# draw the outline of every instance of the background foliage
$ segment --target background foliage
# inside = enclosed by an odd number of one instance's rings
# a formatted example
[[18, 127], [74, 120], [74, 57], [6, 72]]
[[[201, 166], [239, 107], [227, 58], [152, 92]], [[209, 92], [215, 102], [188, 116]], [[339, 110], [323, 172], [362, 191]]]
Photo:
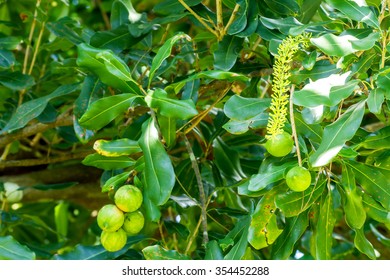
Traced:
[[[2, 203], [0, 223], [0, 259], [328, 259], [389, 259], [390, 201], [390, 131], [389, 127], [390, 77], [388, 56], [390, 2], [386, 1], [296, 0], [147, 1], [27, 0], [2, 0], [0, 4], [0, 116], [1, 182], [18, 182], [25, 195], [20, 203]], [[302, 193], [289, 191], [284, 179], [287, 171], [298, 164], [296, 151], [282, 158], [271, 157], [264, 148], [266, 128], [272, 91], [272, 71], [279, 44], [289, 36], [295, 37], [304, 32], [311, 33], [310, 44], [298, 50], [289, 66], [290, 81], [294, 84], [293, 111], [284, 130], [297, 135], [303, 163], [313, 177], [311, 187]], [[125, 248], [115, 253], [105, 251], [99, 241], [100, 231], [96, 223], [96, 211], [111, 200], [113, 190], [127, 182], [142, 188], [144, 196], [142, 210], [146, 217], [146, 226], [140, 235], [129, 237]]]

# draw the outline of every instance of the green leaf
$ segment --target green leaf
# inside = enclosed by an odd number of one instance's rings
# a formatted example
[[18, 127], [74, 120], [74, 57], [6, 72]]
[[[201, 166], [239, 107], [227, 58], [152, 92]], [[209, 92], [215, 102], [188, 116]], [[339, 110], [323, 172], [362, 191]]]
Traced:
[[267, 247], [275, 242], [275, 241], [282, 232], [282, 230], [278, 228], [277, 223], [277, 219], [275, 213], [276, 208], [274, 200], [276, 195], [280, 189], [274, 188], [263, 196], [257, 205], [256, 208], [251, 217], [251, 223], [249, 228], [248, 239], [249, 243], [257, 250]]
[[0, 74], [0, 84], [1, 84], [6, 87], [16, 91], [30, 88], [31, 87], [35, 84], [34, 78], [33, 77], [29, 75], [23, 74], [21, 72], [17, 72], [1, 71]]
[[70, 84], [64, 85], [59, 87], [54, 91], [48, 95], [28, 101], [19, 106], [16, 110], [7, 124], [1, 132], [3, 133], [7, 132], [9, 133], [15, 130], [23, 127], [31, 120], [39, 116], [43, 112], [47, 105], [49, 101], [62, 96], [67, 95], [75, 91], [79, 88], [79, 84]]
[[236, 14], [235, 20], [230, 26], [226, 33], [229, 35], [233, 35], [238, 33], [244, 30], [247, 25], [247, 21], [248, 21], [247, 17], [248, 5], [248, 0], [240, 0], [235, 2], [240, 5], [238, 10]]
[[47, 29], [52, 33], [58, 37], [67, 39], [75, 45], [77, 45], [84, 42], [82, 38], [80, 36], [75, 30], [78, 25], [78, 23], [74, 20], [68, 17], [64, 17], [60, 19], [52, 22], [48, 22], [46, 25]]
[[107, 157], [97, 154], [92, 154], [85, 157], [85, 158], [82, 162], [84, 165], [93, 166], [101, 169], [108, 170], [120, 169], [129, 167], [134, 165], [135, 161], [126, 156], [112, 157]]
[[172, 221], [164, 221], [164, 225], [170, 235], [175, 234], [180, 238], [187, 239], [189, 235], [189, 231], [185, 225]]
[[312, 44], [318, 47], [322, 51], [328, 55], [333, 56], [339, 56], [339, 57], [348, 55], [358, 51], [361, 51], [371, 49], [379, 38], [380, 34], [376, 32], [374, 32], [364, 38], [360, 38], [350, 35], [343, 35], [337, 36], [333, 34], [329, 33], [316, 38], [311, 39]]
[[320, 212], [317, 224], [317, 231], [315, 243], [316, 249], [316, 259], [323, 260], [327, 260], [331, 259], [332, 239], [332, 235], [335, 222], [335, 218], [334, 214], [332, 194], [329, 192], [321, 206]]
[[108, 252], [102, 245], [94, 246], [87, 246], [80, 244], [76, 245], [73, 250], [60, 255], [55, 255], [54, 258], [56, 260], [108, 260], [115, 259], [120, 256], [124, 254], [128, 250], [130, 246], [139, 242], [145, 239], [145, 236], [138, 235], [136, 236], [130, 236], [127, 238], [127, 242], [123, 249], [115, 252]]
[[1, 50], [0, 48], [0, 68], [3, 68], [7, 69], [13, 66], [14, 66], [15, 62], [16, 62], [15, 57], [11, 51], [5, 50]]
[[295, 217], [286, 219], [286, 224], [281, 235], [277, 239], [272, 247], [271, 254], [273, 260], [284, 259], [288, 259], [293, 252], [295, 244], [301, 237], [305, 231], [309, 224], [308, 213], [304, 212], [299, 215]]
[[99, 139], [100, 140], [95, 141], [93, 148], [99, 154], [108, 157], [114, 157], [126, 155], [130, 155], [139, 152], [141, 152], [141, 148], [139, 147], [138, 142], [127, 138], [122, 138], [124, 139], [111, 140], [111, 141]]
[[184, 39], [191, 41], [191, 38], [187, 35], [183, 33], [179, 33], [170, 38], [161, 46], [153, 59], [149, 75], [149, 81], [148, 86], [149, 88], [154, 76], [155, 73], [165, 60], [170, 56], [172, 49], [173, 45], [179, 40]]
[[181, 254], [174, 250], [167, 250], [162, 247], [159, 245], [152, 245], [154, 246], [149, 246], [144, 248], [142, 251], [146, 260], [188, 260], [189, 258], [188, 256]]
[[69, 203], [67, 202], [60, 202], [59, 204], [55, 206], [54, 211], [54, 218], [56, 227], [57, 237], [58, 241], [61, 242], [66, 240], [66, 237], [68, 233], [68, 227], [69, 223], [68, 216], [69, 215], [68, 211], [69, 207]]
[[350, 71], [341, 75], [337, 74], [333, 74], [326, 78], [318, 79], [317, 81], [313, 81], [303, 87], [303, 89], [295, 92], [294, 95], [293, 101], [295, 105], [309, 107], [314, 107], [323, 105], [331, 107], [337, 105], [344, 99], [350, 96], [356, 88], [359, 81], [355, 80], [348, 82], [347, 81]]
[[229, 71], [235, 64], [240, 50], [244, 41], [244, 38], [240, 38], [235, 36], [231, 36], [227, 35], [228, 36], [224, 36], [223, 40], [218, 43], [218, 49], [214, 53], [214, 68], [218, 70]]
[[249, 80], [250, 79], [246, 76], [241, 74], [225, 71], [215, 70], [210, 70], [208, 71], [200, 72], [193, 75], [179, 82], [171, 84], [164, 89], [168, 92], [172, 92], [176, 94], [184, 87], [186, 83], [195, 80], [205, 78], [203, 79], [220, 80], [226, 80], [230, 82], [238, 81], [241, 82], [248, 82]]
[[144, 154], [145, 164], [144, 177], [145, 181], [144, 183], [145, 191], [152, 202], [157, 205], [164, 205], [169, 198], [175, 182], [175, 175], [171, 161], [162, 144], [159, 139], [158, 133], [154, 120], [149, 120], [144, 123], [142, 127], [142, 135], [139, 141], [139, 144]]
[[321, 78], [325, 78], [333, 74], [341, 72], [340, 71], [340, 69], [336, 68], [336, 64], [330, 64], [326, 62], [320, 61], [321, 62], [317, 62], [311, 70], [292, 70], [291, 73], [291, 77], [290, 79], [292, 83], [299, 84], [309, 79], [313, 81], [317, 80]]
[[47, 184], [39, 184], [32, 186], [32, 188], [37, 189], [42, 191], [55, 190], [63, 189], [68, 188], [74, 186], [78, 184], [78, 182], [65, 182], [65, 183]]
[[302, 12], [300, 21], [303, 23], [308, 23], [316, 13], [322, 2], [322, 0], [303, 0], [303, 2], [301, 6], [301, 12]]
[[166, 92], [162, 89], [157, 89], [153, 91], [149, 91], [148, 95], [145, 97], [145, 101], [149, 107], [156, 109], [162, 116], [173, 118], [180, 119], [184, 120], [192, 117], [198, 114], [193, 101], [189, 99], [185, 100], [181, 100], [170, 98]]
[[387, 210], [375, 200], [372, 197], [365, 193], [363, 193], [363, 205], [366, 212], [368, 216], [377, 221], [386, 224], [390, 224], [390, 212]]
[[0, 37], [0, 49], [7, 50], [15, 50], [19, 47], [18, 46], [22, 41], [23, 40], [19, 37], [11, 36], [6, 36], [4, 37]]
[[32, 251], [26, 246], [22, 245], [16, 240], [11, 236], [0, 236], [0, 260], [34, 260], [35, 258], [35, 253]]
[[374, 12], [368, 7], [366, 6], [359, 6], [355, 1], [343, 0], [326, 0], [329, 4], [340, 11], [344, 14], [349, 18], [358, 22], [363, 22], [372, 27], [374, 27], [380, 29], [380, 27], [378, 19]]
[[115, 0], [112, 5], [110, 17], [110, 21], [112, 29], [118, 28], [120, 26], [124, 24], [130, 23], [134, 23], [140, 20], [141, 16], [141, 14], [137, 13], [132, 4], [131, 0]]
[[226, 235], [225, 239], [231, 239], [235, 241], [235, 245], [230, 249], [229, 253], [225, 255], [224, 259], [227, 260], [241, 260], [241, 259], [244, 255], [247, 247], [248, 241], [248, 230], [251, 220], [250, 216], [246, 216], [238, 221], [234, 229]]
[[371, 259], [376, 259], [375, 251], [373, 245], [369, 242], [367, 238], [365, 237], [363, 228], [359, 229], [355, 229], [355, 233], [354, 243], [357, 249], [361, 252], [366, 255]]
[[365, 102], [361, 101], [353, 106], [349, 107], [347, 111], [333, 123], [325, 127], [324, 131], [324, 135], [329, 135], [329, 137], [323, 138], [319, 148], [317, 150], [310, 158], [310, 163], [311, 161], [313, 167], [317, 167], [325, 165], [329, 163], [338, 153], [341, 150], [345, 143], [353, 137], [360, 126], [364, 114]]
[[146, 216], [147, 220], [151, 221], [152, 222], [157, 222], [159, 221], [161, 217], [161, 213], [159, 207], [149, 198], [150, 192], [144, 192], [143, 201], [143, 205], [145, 208]]
[[269, 163], [265, 164], [267, 168], [261, 169], [259, 173], [252, 176], [249, 181], [249, 185], [248, 187], [249, 191], [259, 191], [265, 188], [270, 184], [278, 181], [284, 178], [284, 174], [286, 173], [286, 170], [296, 165], [296, 162], [286, 162], [280, 165]]
[[111, 50], [104, 50], [96, 54], [96, 59], [101, 60], [103, 61], [105, 66], [110, 73], [114, 75], [118, 78], [124, 81], [130, 81], [134, 83], [135, 85], [135, 81], [132, 78], [130, 74], [130, 70], [126, 63], [112, 52]]
[[358, 229], [362, 228], [365, 222], [366, 218], [366, 213], [363, 206], [362, 197], [357, 191], [355, 180], [355, 176], [350, 166], [343, 165], [342, 174], [342, 186], [345, 192], [345, 197], [344, 210], [346, 218], [346, 221], [349, 226], [354, 229]]
[[247, 120], [252, 118], [256, 116], [266, 110], [270, 105], [271, 100], [268, 98], [261, 99], [259, 98], [247, 98], [236, 95], [233, 95], [225, 104], [224, 108], [224, 112], [226, 116], [232, 119], [239, 120]]
[[[185, 8], [179, 1], [175, 0], [163, 0], [165, 1], [161, 1], [153, 7], [153, 11], [159, 14], [167, 15], [168, 14], [178, 14], [183, 13], [184, 10], [185, 12]], [[203, 1], [201, 0], [186, 0], [185, 3], [189, 6], [191, 7], [197, 5]]]
[[265, 0], [265, 2], [270, 9], [277, 13], [281, 15], [294, 15], [300, 12], [300, 8], [296, 1], [292, 0]]
[[390, 238], [388, 238], [381, 233], [373, 224], [370, 224], [370, 228], [372, 232], [373, 232], [375, 236], [378, 240], [379, 241], [384, 245], [388, 247], [390, 247]]
[[123, 185], [127, 180], [128, 179], [131, 172], [124, 172], [122, 173], [112, 177], [106, 181], [102, 187], [102, 192], [108, 192], [116, 189]]
[[318, 180], [316, 184], [311, 186], [302, 193], [290, 191], [285, 193], [278, 194], [275, 198], [275, 202], [276, 206], [282, 210], [283, 214], [287, 217], [291, 217], [296, 216], [307, 210], [321, 195], [324, 192], [327, 181], [324, 179]]
[[165, 143], [168, 148], [172, 148], [176, 142], [176, 119], [171, 117], [167, 117], [160, 115], [158, 117], [158, 121], [162, 136], [165, 141]]
[[363, 148], [370, 149], [378, 150], [385, 149], [390, 149], [390, 127], [384, 127], [377, 132], [369, 135], [366, 138], [361, 144]]
[[379, 169], [365, 164], [353, 161], [346, 161], [345, 163], [351, 168], [355, 175], [357, 182], [362, 186], [365, 191], [382, 204], [385, 209], [390, 210], [390, 188], [389, 190], [390, 182], [390, 178], [381, 173]]
[[111, 96], [99, 99], [99, 100], [91, 104], [86, 112], [82, 116], [79, 121], [80, 125], [86, 128], [98, 130], [105, 126], [113, 120], [120, 115], [124, 113], [131, 107], [133, 103], [139, 96], [133, 94], [127, 93], [129, 94], [123, 94]]
[[206, 251], [205, 260], [223, 260], [224, 258], [221, 248], [219, 246], [217, 241], [215, 240], [210, 240], [206, 245]]
[[[113, 54], [111, 50], [107, 50], [95, 48], [87, 44], [84, 43], [77, 45], [78, 51], [77, 65], [87, 68], [90, 71], [98, 76], [102, 82], [117, 89], [119, 89], [124, 92], [128, 92], [138, 94], [140, 94], [140, 90], [137, 84], [130, 80], [124, 80], [122, 74], [127, 75], [121, 72], [124, 68], [126, 72], [127, 69], [123, 61], [118, 57]], [[119, 75], [119, 77], [111, 73], [109, 70], [116, 67], [118, 67], [114, 73]], [[102, 58], [98, 59], [99, 54], [103, 55]]]
[[219, 169], [226, 177], [226, 178], [234, 181], [238, 181], [246, 177], [242, 170], [239, 158], [239, 153], [227, 146], [227, 145], [222, 139], [218, 137], [213, 141], [214, 155], [215, 159], [215, 163]]
[[384, 103], [385, 95], [385, 90], [384, 90], [381, 88], [376, 88], [372, 90], [371, 90], [369, 94], [369, 96], [367, 100], [367, 104], [370, 112], [375, 114], [379, 114], [381, 112], [383, 101]]
[[266, 127], [267, 123], [268, 123], [269, 115], [268, 113], [261, 113], [249, 119], [245, 120], [239, 120], [233, 119], [229, 120], [226, 124], [223, 125], [223, 128], [227, 130], [229, 133], [234, 134], [242, 134], [246, 132], [250, 129], [256, 129]]
[[296, 114], [294, 115], [296, 127], [298, 135], [303, 135], [311, 141], [316, 143], [320, 143], [322, 139], [323, 134], [323, 130], [321, 125], [319, 124], [307, 124], [304, 120], [302, 116], [302, 114]]

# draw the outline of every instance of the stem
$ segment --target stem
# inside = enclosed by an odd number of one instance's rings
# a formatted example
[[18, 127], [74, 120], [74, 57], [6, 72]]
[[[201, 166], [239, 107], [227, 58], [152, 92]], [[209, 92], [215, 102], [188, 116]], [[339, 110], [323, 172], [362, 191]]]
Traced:
[[210, 27], [195, 11], [184, 2], [184, 0], [177, 0], [197, 19], [208, 31], [209, 31], [213, 34], [218, 38], [219, 37], [217, 32]]
[[202, 222], [202, 218], [200, 218], [194, 230], [193, 234], [192, 234], [188, 243], [185, 251], [184, 254], [187, 255], [189, 250], [192, 245], [193, 241], [194, 241], [200, 226]]
[[199, 198], [201, 206], [201, 219], [202, 223], [203, 239], [203, 244], [207, 244], [208, 242], [207, 222], [206, 199], [203, 183], [198, 164], [190, 144], [186, 136], [184, 134], [184, 139], [187, 150], [190, 157], [191, 162], [193, 170], [194, 170], [198, 186], [199, 192]]
[[8, 144], [7, 144], [0, 159], [0, 161], [5, 161], [8, 155], [12, 144], [10, 143]]
[[224, 34], [224, 32], [223, 15], [222, 0], [216, 0], [216, 5], [217, 23], [217, 29], [219, 36], [219, 40], [223, 38]]
[[290, 120], [292, 129], [292, 133], [294, 140], [296, 148], [296, 151], [298, 159], [298, 163], [301, 168], [302, 166], [302, 162], [299, 145], [298, 138], [296, 130], [294, 115], [293, 102], [293, 98], [295, 87], [295, 85], [292, 85], [290, 91], [290, 109]]
[[103, 9], [102, 5], [102, 1], [101, 0], [97, 0], [97, 4], [101, 13], [103, 19], [107, 30], [111, 29], [110, 21], [109, 18], [106, 13]]
[[30, 66], [28, 74], [31, 75], [36, 59], [39, 49], [41, 42], [42, 37], [44, 32], [45, 26], [45, 22], [43, 22], [41, 28], [37, 41], [36, 45], [33, 47], [35, 48], [32, 60]]
[[30, 50], [31, 46], [32, 38], [33, 36], [36, 23], [36, 19], [38, 15], [38, 9], [40, 5], [41, 0], [37, 0], [36, 4], [36, 8], [34, 13], [34, 17], [32, 22], [28, 39], [29, 39], [28, 46], [27, 44], [25, 56], [24, 58], [23, 69], [22, 73], [25, 74], [26, 74], [27, 68], [27, 64]]
[[240, 7], [240, 5], [238, 4], [236, 4], [232, 13], [227, 24], [226, 25], [224, 30], [224, 34], [226, 34], [228, 29], [235, 19], [237, 13]]
[[167, 246], [166, 241], [164, 236], [161, 222], [159, 220], [158, 225], [159, 231], [161, 238], [162, 241], [165, 248], [167, 248]]
[[381, 60], [380, 69], [384, 68], [385, 64], [386, 56], [387, 48], [386, 50], [387, 44], [387, 33], [388, 32], [384, 31], [382, 33], [382, 47]]

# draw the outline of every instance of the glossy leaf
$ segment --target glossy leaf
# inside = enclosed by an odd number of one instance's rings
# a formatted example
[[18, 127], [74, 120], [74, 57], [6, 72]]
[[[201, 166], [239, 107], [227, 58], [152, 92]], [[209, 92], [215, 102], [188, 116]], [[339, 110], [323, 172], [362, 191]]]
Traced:
[[135, 83], [132, 78], [130, 74], [130, 70], [125, 62], [123, 61], [111, 51], [105, 50], [96, 54], [96, 58], [103, 61], [106, 68], [110, 73], [114, 75], [118, 78], [125, 81], [131, 81]]
[[350, 72], [341, 75], [337, 74], [333, 74], [326, 78], [319, 79], [304, 86], [302, 90], [296, 91], [294, 94], [294, 104], [301, 106], [310, 107], [314, 107], [323, 105], [331, 107], [332, 106], [336, 106], [342, 100], [350, 96], [356, 88], [359, 81], [355, 80], [348, 82], [347, 81]]
[[227, 31], [227, 34], [232, 35], [236, 34], [244, 30], [248, 23], [248, 0], [240, 0], [235, 2], [240, 6], [237, 12], [235, 21], [232, 23]]
[[251, 220], [250, 216], [245, 216], [245, 217], [239, 220], [233, 230], [228, 233], [225, 237], [225, 239], [230, 239], [234, 241], [234, 245], [225, 256], [224, 259], [227, 260], [240, 260], [244, 255], [247, 247], [248, 241], [248, 230]]
[[[157, 13], [164, 14], [177, 14], [181, 13], [186, 10], [185, 9], [185, 8], [179, 1], [175, 0], [164, 0], [154, 6], [153, 11]], [[185, 2], [187, 5], [191, 7], [196, 5], [202, 2], [202, 0], [186, 0]]]
[[24, 127], [28, 122], [37, 117], [43, 112], [49, 101], [59, 97], [67, 95], [74, 92], [79, 88], [79, 84], [70, 84], [64, 85], [59, 87], [54, 91], [48, 95], [28, 101], [19, 106], [5, 127], [3, 128], [2, 133], [7, 132], [11, 132], [17, 129]]
[[157, 205], [164, 205], [169, 198], [175, 182], [175, 175], [171, 161], [162, 144], [159, 139], [158, 131], [153, 120], [145, 122], [142, 128], [142, 135], [139, 141], [139, 144], [144, 154], [145, 163], [144, 178], [145, 180], [144, 185], [145, 191], [152, 202]]
[[294, 115], [295, 119], [295, 123], [297, 131], [299, 135], [303, 135], [312, 141], [312, 142], [319, 143], [321, 142], [323, 134], [323, 130], [321, 125], [319, 124], [307, 124], [304, 120], [301, 114], [296, 114]]
[[234, 134], [242, 134], [246, 132], [250, 129], [256, 129], [264, 127], [266, 127], [269, 117], [268, 113], [261, 113], [249, 119], [245, 120], [239, 120], [233, 119], [229, 120], [226, 124], [223, 125], [223, 128], [227, 130], [229, 133]]
[[115, 0], [112, 5], [110, 19], [110, 21], [112, 29], [118, 28], [120, 26], [124, 24], [137, 22], [141, 18], [141, 14], [137, 13], [132, 4], [131, 0]]
[[249, 185], [248, 187], [249, 191], [257, 191], [261, 190], [265, 188], [270, 184], [278, 181], [284, 178], [284, 174], [288, 171], [285, 171], [296, 165], [296, 162], [286, 162], [280, 165], [270, 163], [266, 166], [265, 170], [260, 170], [260, 172], [259, 173], [252, 176], [249, 181]]
[[345, 0], [326, 0], [331, 6], [339, 10], [349, 18], [358, 22], [363, 22], [372, 27], [379, 28], [380, 28], [378, 19], [374, 12], [368, 7], [366, 6], [359, 6], [355, 1]]
[[117, 188], [125, 184], [125, 183], [129, 177], [130, 173], [131, 172], [124, 172], [122, 173], [112, 177], [106, 181], [102, 187], [102, 192], [108, 192]]
[[304, 23], [308, 23], [315, 14], [320, 6], [322, 2], [322, 0], [304, 0], [301, 7], [301, 11], [302, 13], [301, 18], [301, 22]]
[[355, 175], [357, 182], [362, 186], [365, 191], [382, 204], [385, 209], [390, 210], [390, 191], [389, 187], [390, 183], [390, 178], [382, 174], [379, 169], [365, 164], [353, 161], [347, 161], [346, 164], [351, 168]]
[[46, 25], [47, 29], [52, 33], [58, 37], [67, 39], [68, 40], [72, 43], [76, 45], [83, 43], [83, 39], [80, 36], [75, 30], [76, 25], [77, 27], [77, 22], [74, 20], [68, 17], [64, 17], [56, 21], [48, 22]]
[[68, 227], [69, 223], [68, 216], [69, 203], [67, 202], [60, 202], [59, 204], [55, 206], [54, 211], [54, 218], [56, 227], [57, 237], [58, 241], [60, 242], [65, 240], [68, 233]]
[[365, 222], [366, 218], [366, 213], [363, 206], [362, 197], [357, 191], [355, 180], [355, 176], [350, 167], [343, 165], [342, 178], [342, 186], [345, 192], [345, 198], [344, 209], [347, 223], [350, 227], [354, 229], [358, 229], [362, 228]]
[[159, 116], [158, 117], [158, 121], [161, 132], [162, 135], [166, 145], [169, 148], [173, 147], [176, 141], [176, 128], [177, 128], [176, 124], [176, 120], [175, 118], [167, 117], [161, 115]]
[[224, 258], [221, 248], [219, 246], [217, 241], [216, 240], [212, 240], [208, 242], [206, 246], [207, 246], [206, 251], [205, 260], [223, 260]]
[[105, 126], [113, 120], [120, 115], [125, 113], [132, 105], [133, 103], [139, 96], [133, 94], [127, 93], [129, 94], [123, 94], [106, 97], [99, 100], [91, 104], [86, 112], [82, 116], [79, 121], [80, 125], [86, 128], [98, 130]]
[[390, 149], [390, 129], [389, 127], [385, 127], [374, 133], [373, 133], [367, 136], [365, 140], [361, 143], [362, 147], [366, 148], [367, 149], [373, 149], [377, 150], [384, 149]]
[[292, 70], [291, 73], [292, 74], [290, 80], [294, 83], [299, 84], [309, 79], [314, 81], [323, 78], [325, 78], [333, 74], [339, 73], [341, 71], [333, 64], [332, 64], [317, 62], [311, 70]]
[[224, 108], [224, 112], [226, 116], [232, 119], [241, 120], [247, 120], [252, 118], [263, 112], [265, 110], [270, 106], [270, 99], [268, 98], [263, 99], [257, 98], [247, 98], [237, 95], [233, 95], [225, 104]]
[[275, 198], [275, 202], [276, 206], [282, 210], [283, 214], [287, 217], [291, 217], [296, 216], [307, 210], [312, 204], [316, 202], [323, 192], [324, 192], [327, 180], [321, 179], [316, 184], [312, 185], [307, 189], [303, 192], [295, 192], [291, 191], [284, 193], [278, 194]]
[[99, 154], [108, 157], [114, 157], [126, 155], [130, 155], [141, 151], [141, 149], [138, 144], [138, 142], [130, 139], [125, 138], [121, 138], [123, 139], [111, 140], [111, 141], [99, 139], [100, 140], [95, 141], [93, 148]]
[[390, 212], [387, 210], [375, 200], [372, 197], [365, 193], [363, 193], [363, 205], [366, 212], [368, 216], [377, 221], [385, 224], [389, 224], [390, 226]]
[[120, 169], [129, 167], [134, 165], [135, 161], [126, 156], [112, 157], [107, 157], [97, 154], [92, 154], [85, 157], [85, 158], [82, 162], [84, 165], [93, 166], [101, 169], [108, 170]]
[[[128, 92], [132, 93], [139, 94], [140, 91], [137, 84], [136, 84], [130, 80], [124, 80], [121, 74], [123, 74], [119, 69], [113, 74], [110, 72], [111, 66], [115, 69], [115, 65], [120, 65], [126, 68], [123, 61], [108, 50], [101, 49], [95, 48], [87, 44], [83, 43], [78, 45], [78, 53], [77, 64], [81, 67], [85, 67], [90, 71], [98, 76], [102, 82], [117, 89], [119, 89], [124, 92]], [[106, 53], [108, 52], [110, 57], [115, 57], [114, 61], [112, 61], [107, 57], [105, 61], [103, 58], [99, 59], [96, 57], [102, 52]], [[118, 78], [115, 74], [119, 74]]]
[[142, 251], [146, 260], [189, 260], [188, 256], [181, 254], [176, 251], [172, 250], [167, 250], [162, 247], [163, 246], [157, 245], [152, 245], [154, 246], [149, 246], [144, 248]]
[[188, 82], [199, 79], [223, 80], [225, 80], [232, 82], [237, 81], [242, 82], [247, 82], [250, 80], [247, 76], [240, 74], [232, 72], [216, 70], [210, 70], [208, 71], [200, 72], [189, 77], [179, 82], [171, 84], [165, 88], [167, 92], [173, 92], [176, 94], [180, 92], [180, 91], [185, 85]]
[[13, 50], [17, 49], [18, 45], [22, 42], [22, 39], [20, 37], [10, 36], [3, 36], [5, 37], [0, 37], [0, 49], [7, 50]]
[[135, 236], [130, 236], [127, 238], [127, 242], [123, 249], [115, 252], [108, 252], [102, 245], [94, 246], [87, 246], [80, 244], [76, 245], [73, 250], [60, 255], [55, 255], [54, 258], [56, 260], [111, 260], [116, 258], [124, 254], [128, 250], [130, 246], [139, 242], [145, 239], [145, 237], [140, 235]]
[[314, 167], [322, 166], [328, 164], [338, 153], [342, 148], [346, 141], [350, 140], [353, 137], [360, 125], [364, 114], [365, 102], [361, 101], [354, 106], [349, 107], [347, 111], [333, 123], [325, 127], [324, 131], [324, 135], [329, 135], [330, 137], [323, 138], [319, 148], [317, 150], [310, 158], [310, 161]]
[[218, 45], [218, 49], [214, 53], [214, 65], [215, 69], [225, 71], [229, 71], [234, 65], [237, 59], [240, 50], [244, 40], [245, 39], [234, 36], [229, 36], [229, 35], [224, 37], [222, 41], [220, 41]]
[[328, 193], [323, 203], [322, 203], [318, 220], [317, 225], [316, 244], [315, 242], [316, 250], [316, 259], [323, 260], [327, 260], [331, 259], [332, 240], [332, 236], [333, 230], [335, 223], [335, 215], [333, 207], [333, 203], [332, 194]]
[[369, 242], [367, 238], [365, 237], [363, 228], [359, 229], [357, 229], [355, 230], [355, 234], [354, 243], [357, 249], [361, 252], [366, 255], [371, 259], [376, 259], [375, 251], [373, 245]]
[[282, 232], [283, 230], [279, 229], [277, 225], [277, 221], [275, 213], [276, 207], [274, 202], [275, 196], [279, 189], [273, 189], [262, 197], [257, 206], [251, 217], [251, 223], [249, 228], [248, 239], [249, 243], [257, 250], [267, 247], [275, 242], [275, 241]]
[[175, 118], [184, 120], [192, 117], [198, 114], [198, 113], [192, 100], [188, 99], [186, 100], [182, 100], [171, 98], [168, 95], [163, 89], [158, 89], [149, 92], [145, 98], [145, 102], [147, 103], [149, 107], [156, 109], [162, 115], [166, 117]]
[[6, 235], [8, 236], [0, 236], [0, 260], [34, 260], [36, 257], [34, 252], [30, 250], [27, 246], [22, 245], [10, 235]]
[[[354, 36], [350, 35], [343, 35], [337, 36], [333, 34], [329, 33], [316, 38], [312, 38], [311, 42], [325, 53], [331, 56], [345, 56], [351, 54], [355, 52], [360, 51], [371, 49], [379, 38], [379, 33], [372, 33], [364, 38], [358, 38]], [[350, 2], [349, 0], [344, 2]]]
[[1, 50], [0, 48], [0, 67], [6, 69], [10, 68], [11, 67], [15, 64], [15, 58], [12, 52], [7, 50]]
[[157, 222], [159, 221], [161, 217], [161, 213], [159, 207], [149, 198], [150, 192], [144, 192], [143, 199], [143, 204], [145, 209], [146, 215], [146, 219], [152, 222]]
[[170, 56], [173, 46], [178, 40], [185, 39], [191, 42], [191, 38], [187, 35], [183, 33], [179, 33], [170, 38], [166, 41], [162, 47], [161, 46], [153, 59], [149, 75], [149, 87], [154, 77], [155, 73], [165, 60]]
[[292, 0], [279, 0], [275, 1], [269, 0], [265, 0], [265, 3], [275, 12], [282, 15], [293, 15], [297, 13], [299, 13], [300, 8], [296, 1]]
[[371, 112], [375, 114], [379, 114], [381, 112], [383, 101], [384, 103], [385, 97], [385, 91], [382, 89], [380, 88], [376, 88], [371, 91], [370, 90], [369, 96], [367, 100], [367, 104], [370, 111]]
[[282, 233], [275, 242], [272, 247], [271, 255], [273, 260], [282, 259], [288, 259], [293, 252], [295, 244], [298, 241], [305, 231], [309, 224], [308, 213], [304, 212], [293, 218], [287, 218], [285, 227]]
[[6, 87], [16, 91], [19, 90], [27, 89], [31, 87], [35, 84], [34, 78], [31, 76], [19, 72], [1, 71], [0, 74], [0, 84]]

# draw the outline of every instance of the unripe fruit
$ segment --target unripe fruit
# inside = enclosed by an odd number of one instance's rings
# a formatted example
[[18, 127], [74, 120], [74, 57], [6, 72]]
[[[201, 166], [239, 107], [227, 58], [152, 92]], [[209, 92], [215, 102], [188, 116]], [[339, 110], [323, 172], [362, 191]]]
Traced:
[[125, 185], [121, 187], [116, 191], [114, 198], [115, 203], [118, 208], [125, 212], [133, 212], [139, 209], [142, 204], [143, 198], [142, 192], [136, 187], [132, 185]]
[[144, 217], [142, 213], [143, 212], [137, 211], [129, 213], [127, 213], [125, 215], [125, 220], [122, 228], [127, 232], [125, 233], [131, 234], [129, 235], [134, 235], [140, 232], [144, 226]]
[[127, 240], [127, 236], [126, 232], [122, 229], [119, 229], [118, 231], [112, 232], [103, 231], [101, 235], [101, 243], [106, 250], [112, 252], [118, 251], [122, 249], [126, 244]]
[[285, 156], [291, 152], [293, 148], [294, 143], [291, 137], [291, 135], [286, 132], [282, 132], [284, 133], [273, 136], [265, 143], [265, 147], [270, 154], [276, 157], [281, 157]]
[[10, 182], [5, 182], [4, 185], [4, 192], [0, 192], [0, 201], [6, 200], [9, 203], [14, 203], [19, 202], [22, 200], [23, 196], [23, 191], [19, 189], [21, 187], [20, 186], [14, 183]]
[[104, 206], [99, 210], [97, 217], [97, 222], [100, 228], [104, 231], [110, 232], [114, 232], [121, 228], [124, 222], [124, 216], [123, 212], [114, 205], [113, 204], [109, 204]]
[[291, 169], [288, 172], [286, 176], [286, 182], [289, 188], [294, 191], [299, 192], [306, 190], [310, 185], [311, 183], [311, 175], [309, 171], [303, 167], [300, 166], [296, 166]]

